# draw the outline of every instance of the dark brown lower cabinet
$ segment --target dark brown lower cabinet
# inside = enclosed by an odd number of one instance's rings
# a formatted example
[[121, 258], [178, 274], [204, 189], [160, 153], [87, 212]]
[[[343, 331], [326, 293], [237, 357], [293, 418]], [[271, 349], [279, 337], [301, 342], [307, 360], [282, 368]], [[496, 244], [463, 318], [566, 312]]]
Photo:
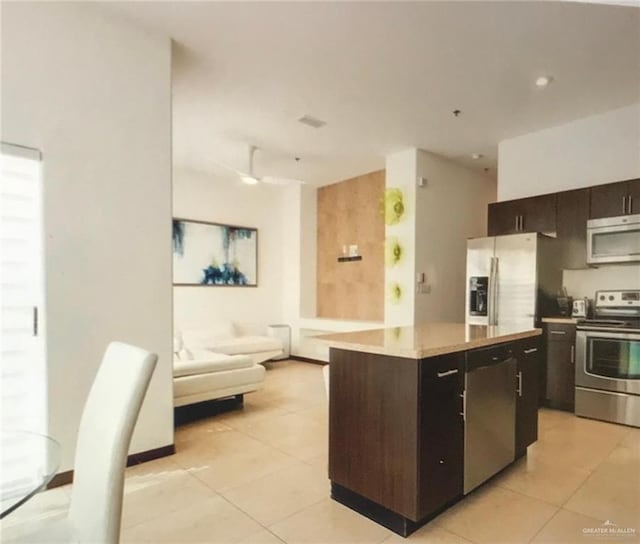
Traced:
[[512, 384], [516, 403], [516, 456], [524, 454], [528, 445], [537, 440], [538, 376], [540, 341], [538, 337], [480, 349], [443, 355], [419, 360], [330, 348], [329, 473], [333, 498], [405, 537], [463, 496], [465, 435], [462, 399], [465, 385], [465, 370], [476, 362], [491, 361], [487, 354], [491, 350], [503, 359], [512, 353], [518, 361], [518, 382]]
[[537, 440], [538, 435], [539, 373], [541, 354], [541, 347], [540, 336], [515, 342], [514, 351], [517, 361], [516, 410], [516, 444], [515, 449], [516, 457], [520, 457], [525, 453], [528, 446]]
[[[429, 517], [435, 514], [462, 495], [463, 484], [464, 424], [461, 414], [465, 355], [461, 353], [419, 360], [401, 358], [343, 350], [332, 348], [330, 352], [329, 476], [332, 483], [332, 497], [384, 524], [384, 514], [389, 516], [388, 527], [399, 533], [409, 534]], [[381, 507], [383, 514], [372, 514]]]
[[419, 436], [419, 444], [418, 471], [420, 480], [419, 484], [418, 517], [422, 518], [442, 508], [443, 506], [463, 494], [464, 443], [464, 423], [461, 413], [462, 409], [461, 396], [464, 386], [464, 354], [453, 354], [420, 361]]
[[546, 365], [547, 369], [546, 388], [546, 404], [554, 408], [570, 411], [574, 411], [575, 383], [575, 325], [571, 324], [546, 323], [544, 329], [546, 349]]

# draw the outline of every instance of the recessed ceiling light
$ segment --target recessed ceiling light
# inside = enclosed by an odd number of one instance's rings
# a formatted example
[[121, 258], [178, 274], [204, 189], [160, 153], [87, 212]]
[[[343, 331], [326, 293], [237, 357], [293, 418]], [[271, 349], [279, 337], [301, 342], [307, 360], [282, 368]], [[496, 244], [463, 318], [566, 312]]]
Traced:
[[541, 76], [536, 79], [535, 83], [537, 87], [541, 87], [542, 88], [547, 86], [553, 81], [553, 77], [551, 76]]
[[482, 158], [483, 156], [482, 154], [478, 153], [472, 153], [471, 156], [472, 159], [477, 160]]

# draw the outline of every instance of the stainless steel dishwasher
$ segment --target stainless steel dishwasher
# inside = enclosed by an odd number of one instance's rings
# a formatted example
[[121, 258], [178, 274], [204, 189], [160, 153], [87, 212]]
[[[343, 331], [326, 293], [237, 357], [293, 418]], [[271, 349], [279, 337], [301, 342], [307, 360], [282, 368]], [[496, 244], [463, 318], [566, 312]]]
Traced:
[[467, 365], [465, 377], [465, 390], [463, 394], [463, 406], [465, 422], [464, 441], [464, 494], [468, 493], [513, 461], [515, 457], [515, 418], [517, 362], [508, 348], [498, 346], [485, 349], [475, 350], [467, 354]]

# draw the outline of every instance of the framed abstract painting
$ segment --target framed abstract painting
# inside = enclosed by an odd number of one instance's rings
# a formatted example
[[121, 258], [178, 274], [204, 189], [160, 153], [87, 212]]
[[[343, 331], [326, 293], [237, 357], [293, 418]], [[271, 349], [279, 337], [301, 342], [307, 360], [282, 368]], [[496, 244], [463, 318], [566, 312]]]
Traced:
[[173, 284], [179, 286], [234, 286], [257, 287], [257, 262], [258, 234], [257, 229], [253, 228], [197, 221], [175, 218], [173, 222], [172, 236], [173, 258]]

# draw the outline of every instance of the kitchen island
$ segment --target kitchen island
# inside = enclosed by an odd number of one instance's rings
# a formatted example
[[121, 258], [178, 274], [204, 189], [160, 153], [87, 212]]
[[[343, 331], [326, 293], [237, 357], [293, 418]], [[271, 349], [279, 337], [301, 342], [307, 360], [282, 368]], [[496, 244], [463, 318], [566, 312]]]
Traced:
[[526, 452], [526, 447], [537, 439], [538, 364], [540, 329], [439, 323], [327, 335], [316, 338], [330, 345], [329, 430], [329, 474], [332, 498], [361, 513], [405, 537]]

